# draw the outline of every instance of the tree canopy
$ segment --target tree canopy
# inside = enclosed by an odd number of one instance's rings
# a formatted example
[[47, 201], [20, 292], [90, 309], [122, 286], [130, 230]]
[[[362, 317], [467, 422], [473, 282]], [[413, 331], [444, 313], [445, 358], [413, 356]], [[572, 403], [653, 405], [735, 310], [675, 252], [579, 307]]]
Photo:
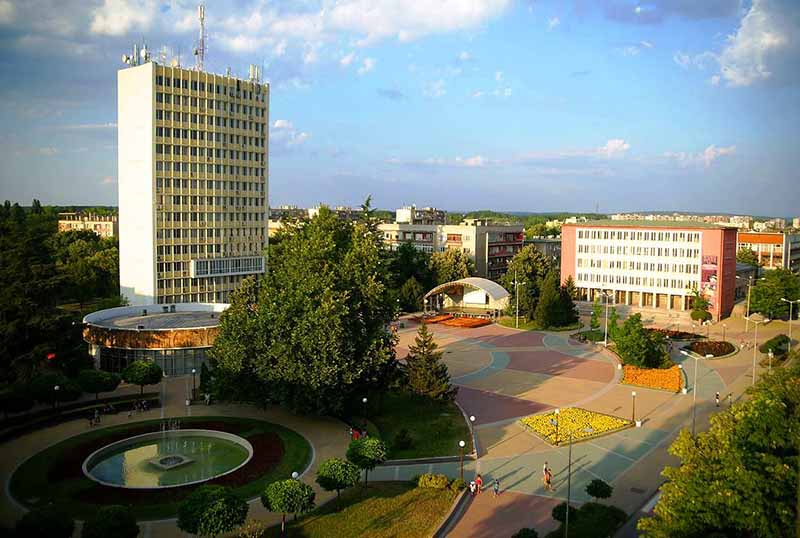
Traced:
[[515, 308], [514, 283], [515, 273], [517, 280], [521, 283], [519, 287], [519, 312], [529, 320], [533, 319], [540, 292], [542, 282], [553, 265], [549, 259], [531, 244], [522, 248], [512, 259], [508, 266], [507, 273], [501, 278], [501, 284], [512, 293], [510, 308]]
[[758, 267], [762, 264], [759, 263], [758, 256], [756, 252], [750, 248], [742, 248], [737, 251], [736, 257], [736, 261], [740, 263], [750, 265], [754, 267]]
[[387, 459], [387, 449], [385, 445], [381, 440], [370, 437], [357, 439], [351, 442], [347, 450], [346, 455], [347, 459], [361, 469], [365, 470], [365, 485], [367, 484], [368, 478], [368, 472]]
[[473, 261], [464, 253], [460, 250], [454, 249], [448, 249], [441, 252], [436, 252], [431, 255], [429, 265], [430, 270], [433, 276], [433, 282], [434, 286], [468, 277], [473, 275], [475, 270]]
[[624, 363], [647, 368], [657, 368], [664, 365], [665, 337], [661, 332], [644, 330], [641, 319], [641, 314], [637, 313], [627, 318], [615, 331], [615, 341], [616, 351]]
[[447, 367], [441, 360], [443, 353], [439, 350], [432, 333], [428, 329], [426, 324], [422, 323], [419, 328], [414, 344], [409, 346], [409, 352], [405, 362], [409, 390], [418, 395], [438, 400], [451, 401], [455, 398], [458, 389], [452, 385]]
[[578, 314], [577, 309], [566, 287], [560, 285], [560, 278], [557, 269], [552, 269], [541, 284], [541, 294], [536, 307], [534, 316], [537, 323], [542, 329], [568, 326], [578, 322]]
[[216, 536], [233, 530], [245, 522], [248, 510], [247, 502], [234, 494], [230, 488], [214, 485], [204, 485], [197, 488], [179, 504], [177, 526], [186, 533], [207, 536]]
[[355, 222], [340, 219], [323, 207], [318, 215], [302, 224], [282, 229], [280, 243], [269, 248], [270, 271], [264, 278], [246, 280], [232, 296], [231, 305], [221, 317], [220, 330], [211, 352], [215, 378], [234, 396], [243, 397], [243, 391], [251, 391], [246, 399], [278, 402], [299, 411], [326, 413], [340, 412], [353, 395], [367, 387], [380, 388], [394, 369], [394, 336], [387, 328], [394, 317], [396, 307], [388, 286], [381, 239], [376, 223], [365, 208], [365, 217]]
[[[800, 275], [785, 269], [774, 269], [764, 273], [764, 281], [760, 281], [751, 289], [750, 313], [758, 312], [771, 319], [788, 319], [789, 313], [789, 304], [781, 299], [794, 300], [800, 299]], [[797, 319], [800, 308], [796, 305], [792, 310], [793, 317]]]
[[749, 392], [749, 397], [727, 409], [711, 416], [709, 430], [692, 437], [688, 431], [683, 430], [668, 451], [682, 462], [679, 467], [668, 467], [662, 472], [668, 481], [660, 487], [662, 494], [652, 517], [641, 519], [638, 530], [652, 538], [699, 538], [712, 535], [722, 537], [793, 538], [798, 530], [798, 478], [800, 466], [800, 365], [787, 368], [778, 368], [763, 376]]
[[287, 513], [306, 513], [314, 509], [315, 494], [314, 490], [309, 485], [294, 479], [286, 479], [269, 484], [265, 489], [261, 496], [261, 501], [264, 507], [270, 512], [281, 513], [282, 517], [281, 528], [282, 535], [285, 529], [285, 517]]
[[316, 481], [321, 487], [327, 491], [336, 491], [338, 500], [341, 490], [355, 485], [359, 479], [359, 468], [354, 464], [348, 461], [338, 458], [330, 458], [323, 461], [318, 468], [317, 473]]
[[121, 376], [126, 382], [140, 386], [140, 393], [143, 393], [143, 389], [145, 385], [159, 384], [163, 376], [163, 371], [160, 366], [153, 362], [145, 360], [138, 360], [129, 364], [123, 371]]

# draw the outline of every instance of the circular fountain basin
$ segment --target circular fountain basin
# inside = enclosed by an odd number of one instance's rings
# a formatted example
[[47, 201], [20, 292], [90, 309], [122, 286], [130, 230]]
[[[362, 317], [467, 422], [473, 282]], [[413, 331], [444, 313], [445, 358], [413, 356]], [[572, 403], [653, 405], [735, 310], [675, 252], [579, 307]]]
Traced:
[[246, 439], [229, 433], [210, 430], [187, 429], [143, 434], [112, 443], [92, 453], [83, 463], [83, 473], [92, 480], [107, 486], [136, 489], [157, 489], [184, 486], [199, 483], [231, 473], [245, 465], [253, 456], [253, 447]]

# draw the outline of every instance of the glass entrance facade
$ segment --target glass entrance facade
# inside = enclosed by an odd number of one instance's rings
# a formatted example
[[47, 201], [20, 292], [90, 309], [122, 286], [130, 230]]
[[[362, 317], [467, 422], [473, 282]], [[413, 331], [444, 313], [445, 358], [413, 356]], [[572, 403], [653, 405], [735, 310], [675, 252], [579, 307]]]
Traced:
[[132, 362], [138, 360], [150, 360], [159, 365], [167, 376], [174, 376], [190, 374], [193, 368], [199, 372], [202, 364], [207, 362], [207, 352], [209, 348], [200, 348], [165, 350], [106, 348], [102, 348], [100, 352], [100, 365], [101, 369], [111, 372], [119, 373]]

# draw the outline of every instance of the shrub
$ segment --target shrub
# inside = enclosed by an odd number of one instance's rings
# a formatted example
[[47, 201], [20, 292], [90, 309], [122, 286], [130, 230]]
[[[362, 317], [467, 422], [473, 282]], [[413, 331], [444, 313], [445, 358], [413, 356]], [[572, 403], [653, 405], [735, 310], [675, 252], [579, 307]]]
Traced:
[[585, 538], [605, 538], [613, 535], [618, 528], [627, 520], [627, 514], [616, 506], [612, 506], [591, 502], [584, 504], [576, 513], [574, 519], [571, 512], [570, 519], [570, 536]]
[[105, 538], [109, 537], [118, 538], [136, 538], [139, 534], [140, 530], [135, 519], [127, 507], [116, 505], [112, 505], [99, 508], [92, 518], [87, 520], [84, 524], [81, 535], [82, 538]]
[[368, 472], [387, 459], [387, 453], [385, 444], [377, 438], [368, 437], [355, 440], [350, 443], [346, 453], [346, 459], [365, 471], [365, 487], [367, 486], [368, 480]]
[[538, 532], [531, 528], [523, 528], [513, 534], [511, 538], [539, 538]]
[[180, 529], [191, 534], [216, 535], [231, 531], [245, 521], [248, 509], [247, 503], [236, 495], [227, 487], [211, 485], [205, 485], [194, 490], [179, 506], [177, 524]]
[[420, 476], [417, 487], [431, 489], [446, 489], [450, 482], [447, 476], [443, 474], [424, 474]]
[[97, 400], [100, 392], [110, 392], [115, 390], [118, 386], [121, 380], [119, 376], [115, 374], [101, 370], [87, 369], [79, 372], [77, 380], [78, 385], [86, 392], [95, 394]]
[[[563, 523], [566, 518], [566, 507], [567, 505], [564, 501], [553, 508], [551, 514], [552, 518], [555, 520]], [[577, 514], [577, 509], [573, 506], [570, 505], [569, 509], [570, 511], [570, 520], [573, 522]]]
[[463, 489], [467, 487], [467, 483], [459, 478], [455, 478], [450, 484], [450, 489], [453, 493], [457, 493]]
[[613, 491], [613, 487], [600, 479], [594, 479], [586, 486], [585, 490], [588, 495], [596, 499], [605, 499], [610, 497]]
[[758, 348], [761, 353], [767, 353], [771, 350], [775, 356], [785, 355], [788, 351], [789, 347], [789, 339], [787, 335], [781, 334], [769, 339]]
[[710, 354], [716, 357], [727, 355], [736, 351], [736, 347], [728, 341], [696, 341], [689, 344], [689, 349], [693, 352], [703, 356]]
[[402, 428], [396, 435], [392, 444], [392, 448], [395, 450], [405, 450], [411, 448], [413, 445], [413, 439], [406, 428]]
[[337, 458], [331, 458], [322, 462], [317, 471], [316, 481], [321, 487], [327, 491], [336, 491], [338, 500], [341, 490], [354, 485], [358, 482], [360, 475], [358, 467], [351, 462]]
[[143, 394], [143, 389], [145, 385], [151, 385], [159, 383], [163, 376], [163, 372], [160, 366], [152, 362], [145, 360], [137, 360], [130, 364], [122, 371], [122, 377], [126, 382], [140, 386], [140, 394]]
[[[30, 386], [31, 393], [34, 399], [42, 403], [53, 404], [57, 401], [68, 401], [76, 399], [80, 396], [81, 391], [77, 384], [71, 381], [61, 374], [53, 374], [49, 373], [40, 375], [33, 380]], [[59, 387], [58, 391], [55, 390], [55, 386]]]
[[75, 522], [70, 516], [53, 506], [33, 509], [24, 515], [17, 524], [16, 529], [18, 535], [27, 538], [71, 538], [74, 532]]

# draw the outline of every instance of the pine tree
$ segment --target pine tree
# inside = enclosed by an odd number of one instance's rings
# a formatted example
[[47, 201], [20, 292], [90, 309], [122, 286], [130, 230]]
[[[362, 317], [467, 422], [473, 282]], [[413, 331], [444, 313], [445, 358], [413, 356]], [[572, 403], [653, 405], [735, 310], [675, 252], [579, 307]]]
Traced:
[[571, 299], [573, 300], [577, 299], [577, 289], [572, 275], [569, 275], [564, 285], [566, 291]]
[[561, 298], [560, 289], [558, 286], [558, 278], [553, 270], [546, 275], [541, 287], [541, 293], [535, 311], [535, 319], [540, 328], [544, 329], [560, 325], [559, 312], [561, 305]]
[[409, 351], [406, 361], [406, 369], [408, 377], [408, 387], [414, 393], [434, 399], [450, 401], [454, 399], [458, 389], [451, 384], [449, 373], [445, 364], [441, 363], [442, 353], [435, 342], [432, 335], [429, 331], [426, 324], [421, 324], [414, 344], [409, 347]]
[[618, 328], [618, 324], [619, 316], [616, 307], [611, 307], [609, 316], [608, 325], [608, 334], [610, 339], [614, 341]]

